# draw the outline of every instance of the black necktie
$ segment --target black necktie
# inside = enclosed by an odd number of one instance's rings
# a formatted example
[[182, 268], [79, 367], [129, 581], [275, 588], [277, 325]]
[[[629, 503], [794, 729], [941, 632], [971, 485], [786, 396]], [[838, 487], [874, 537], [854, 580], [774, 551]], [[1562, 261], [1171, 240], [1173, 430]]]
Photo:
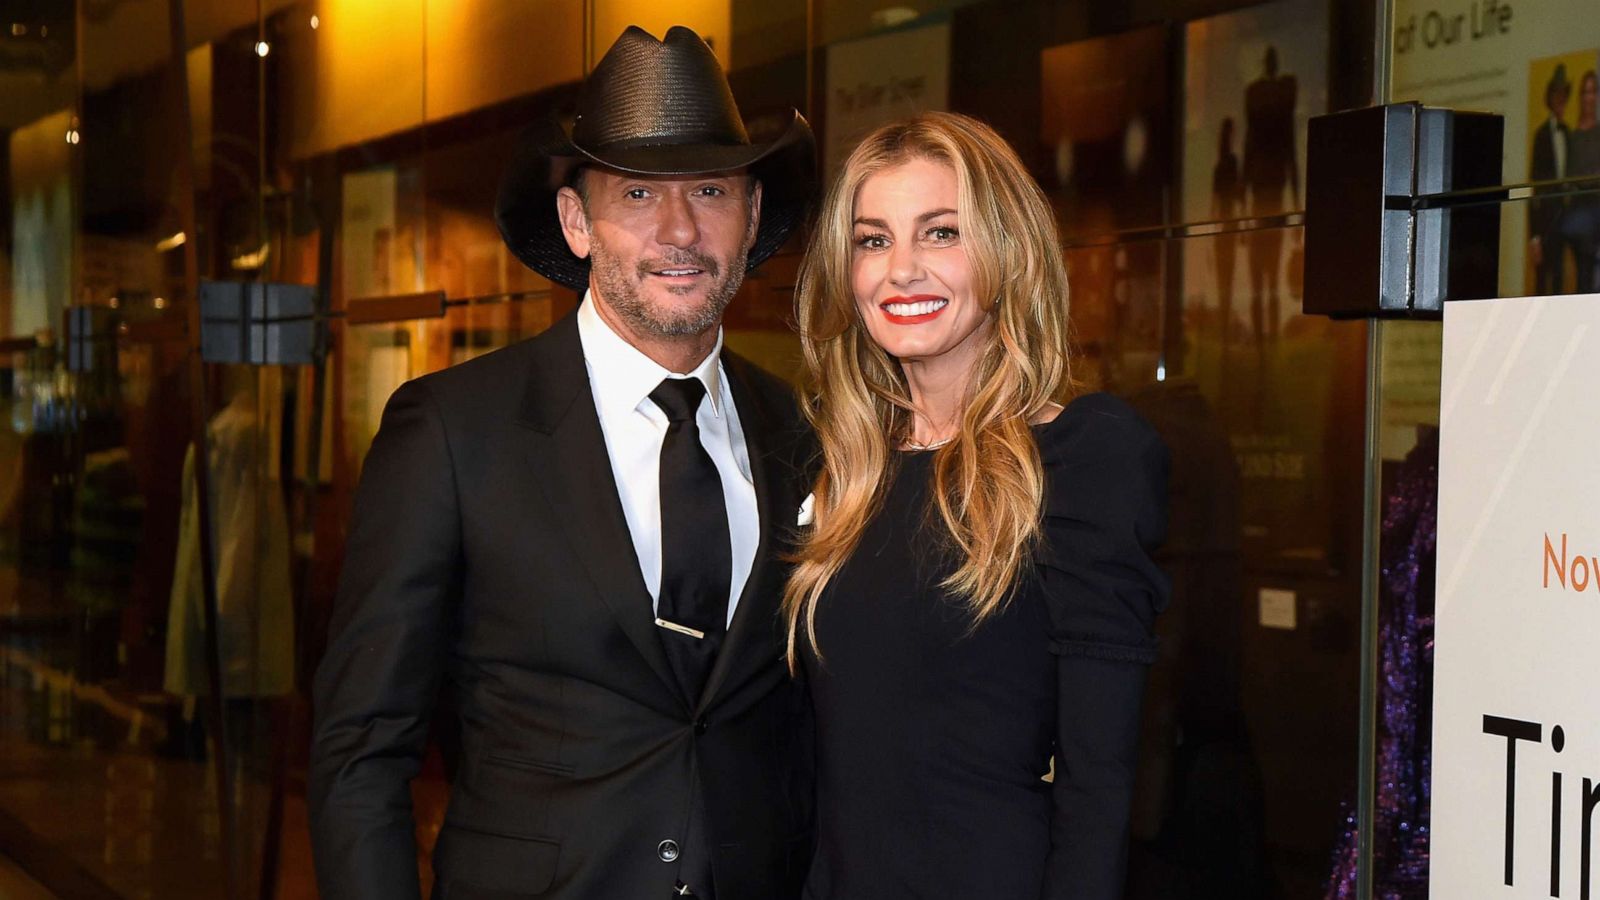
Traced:
[[660, 456], [661, 577], [657, 607], [658, 624], [664, 621], [661, 637], [670, 660], [692, 705], [698, 701], [725, 633], [731, 577], [731, 544], [729, 524], [720, 476], [714, 463], [702, 444], [695, 414], [706, 393], [699, 378], [668, 379], [651, 392], [650, 399], [665, 413], [669, 421]]

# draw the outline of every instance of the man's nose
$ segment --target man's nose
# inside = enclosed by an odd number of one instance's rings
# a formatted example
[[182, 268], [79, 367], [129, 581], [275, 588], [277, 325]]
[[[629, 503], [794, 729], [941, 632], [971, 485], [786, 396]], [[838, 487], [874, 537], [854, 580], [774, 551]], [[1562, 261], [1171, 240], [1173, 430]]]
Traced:
[[696, 216], [687, 196], [681, 193], [669, 191], [665, 195], [659, 208], [657, 239], [662, 244], [685, 249], [693, 246], [698, 242], [699, 232]]

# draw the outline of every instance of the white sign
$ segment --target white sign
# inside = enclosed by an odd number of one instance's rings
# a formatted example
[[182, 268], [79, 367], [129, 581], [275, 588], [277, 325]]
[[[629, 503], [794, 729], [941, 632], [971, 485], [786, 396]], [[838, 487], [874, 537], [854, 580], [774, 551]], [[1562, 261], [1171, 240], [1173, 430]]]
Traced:
[[1430, 897], [1440, 900], [1600, 896], [1580, 865], [1600, 852], [1596, 806], [1600, 804], [1600, 504], [1600, 295], [1446, 303], [1442, 376]]

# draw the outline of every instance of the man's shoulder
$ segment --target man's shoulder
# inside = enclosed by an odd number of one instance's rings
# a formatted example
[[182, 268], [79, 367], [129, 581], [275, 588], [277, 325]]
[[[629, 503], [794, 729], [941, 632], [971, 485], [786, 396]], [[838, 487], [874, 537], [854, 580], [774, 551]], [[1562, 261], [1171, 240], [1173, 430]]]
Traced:
[[799, 413], [796, 391], [791, 383], [732, 350], [724, 349], [722, 357], [725, 370], [754, 397], [765, 406], [779, 413], [785, 420], [796, 418]]
[[781, 460], [798, 483], [809, 483], [814, 472], [817, 453], [814, 434], [802, 410], [799, 396], [792, 383], [744, 358], [724, 350], [724, 364], [730, 375], [743, 383], [760, 408], [760, 417], [765, 426], [768, 445], [775, 458]]
[[793, 388], [789, 382], [739, 353], [725, 347], [722, 353], [722, 357], [725, 367], [744, 380], [745, 384], [755, 390], [793, 394]]
[[[576, 332], [569, 315], [538, 334], [423, 376], [418, 379], [436, 392], [457, 393], [479, 391], [490, 387], [500, 390], [523, 384], [537, 366], [546, 366], [565, 349], [576, 348]], [[582, 351], [573, 349], [580, 360]]]
[[582, 373], [582, 357], [569, 316], [536, 335], [413, 380], [412, 389], [421, 389], [433, 397], [449, 421], [469, 422], [482, 414], [520, 416], [534, 385], [552, 386], [553, 382], [566, 378], [573, 363]]

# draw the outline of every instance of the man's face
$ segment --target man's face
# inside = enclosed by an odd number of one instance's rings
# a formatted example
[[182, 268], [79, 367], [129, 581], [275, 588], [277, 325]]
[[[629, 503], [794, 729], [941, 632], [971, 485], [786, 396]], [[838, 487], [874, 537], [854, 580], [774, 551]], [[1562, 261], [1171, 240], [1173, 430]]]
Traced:
[[760, 187], [742, 170], [694, 176], [639, 176], [593, 167], [583, 174], [583, 198], [571, 188], [563, 188], [557, 198], [564, 234], [574, 254], [591, 259], [591, 287], [628, 328], [641, 336], [674, 337], [701, 334], [715, 327], [742, 282], [759, 215]]
[[1552, 114], [1557, 117], [1563, 116], [1570, 99], [1570, 87], [1560, 87], [1551, 91], [1549, 95], [1549, 107]]

